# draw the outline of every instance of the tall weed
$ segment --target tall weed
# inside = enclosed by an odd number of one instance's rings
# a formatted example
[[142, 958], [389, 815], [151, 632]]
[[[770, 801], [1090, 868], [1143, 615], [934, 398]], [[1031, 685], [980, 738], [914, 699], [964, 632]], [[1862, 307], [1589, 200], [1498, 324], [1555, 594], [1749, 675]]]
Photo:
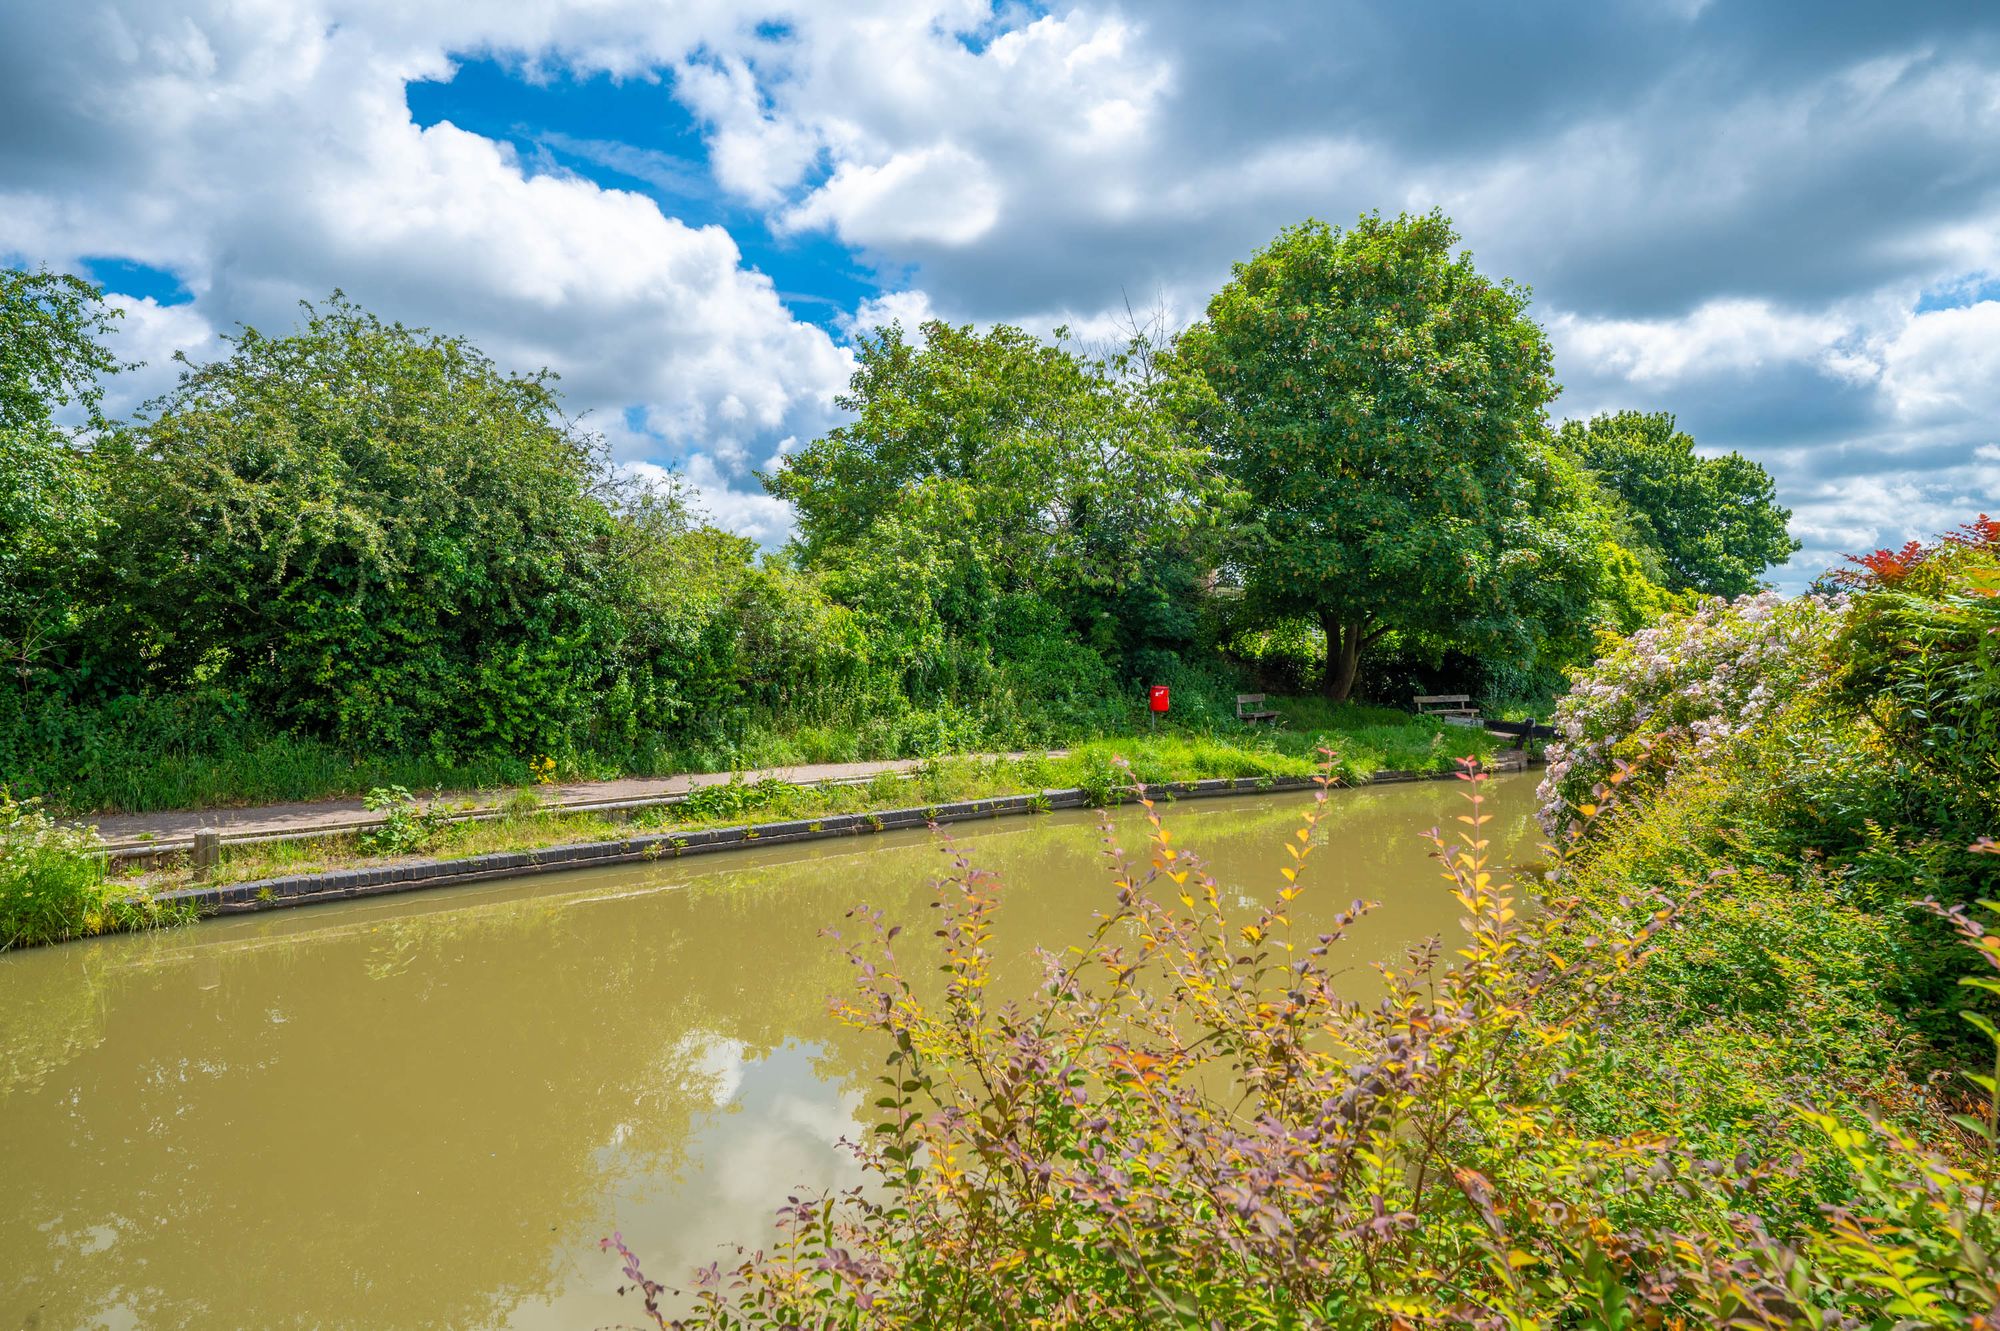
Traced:
[[17, 946], [42, 944], [164, 921], [172, 915], [136, 891], [111, 885], [106, 876], [104, 857], [94, 832], [57, 823], [32, 800], [18, 801], [0, 787], [0, 951]]

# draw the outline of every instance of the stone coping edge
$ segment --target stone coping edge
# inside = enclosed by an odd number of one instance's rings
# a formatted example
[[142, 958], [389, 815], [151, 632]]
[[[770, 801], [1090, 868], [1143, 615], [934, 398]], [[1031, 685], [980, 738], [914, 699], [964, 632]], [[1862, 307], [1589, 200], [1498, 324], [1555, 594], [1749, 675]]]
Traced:
[[[928, 806], [669, 833], [444, 860], [423, 860], [283, 876], [223, 885], [188, 887], [158, 894], [157, 901], [191, 905], [205, 915], [234, 914], [524, 876], [545, 872], [674, 859], [698, 853], [831, 839], [1036, 812], [1090, 807], [1089, 793], [1080, 788], [1064, 788], [1027, 795], [1000, 796]], [[1166, 800], [1313, 789], [1317, 777], [1247, 777], [1164, 783], [1146, 787], [1147, 795]], [[1380, 771], [1364, 785], [1455, 778], [1456, 772]]]
[[[312, 826], [272, 832], [237, 833], [224, 831], [220, 839], [222, 846], [238, 846], [329, 839], [377, 827], [385, 820], [380, 815], [368, 815]], [[672, 794], [614, 799], [589, 799], [538, 805], [532, 812], [541, 816], [581, 813], [629, 814], [652, 808], [670, 807], [685, 802], [690, 791]], [[130, 861], [153, 863], [168, 856], [189, 853], [195, 845], [192, 833], [151, 840], [129, 839], [106, 843], [104, 851], [111, 863]], [[509, 816], [509, 811], [497, 804], [455, 809], [445, 806], [451, 822], [494, 821]], [[830, 777], [799, 784], [804, 788], [865, 786], [882, 773], [866, 777]], [[902, 781], [915, 778], [913, 770], [887, 773]], [[729, 784], [725, 781], [703, 782], [697, 789]], [[420, 801], [434, 806], [438, 801]]]

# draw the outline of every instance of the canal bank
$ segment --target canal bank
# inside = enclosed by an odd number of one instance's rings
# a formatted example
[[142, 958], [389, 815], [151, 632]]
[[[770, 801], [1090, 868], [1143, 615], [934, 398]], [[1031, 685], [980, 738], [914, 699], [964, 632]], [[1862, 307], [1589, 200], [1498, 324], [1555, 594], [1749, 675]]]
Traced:
[[[742, 848], [857, 837], [883, 832], [1090, 807], [1102, 797], [1080, 787], [1030, 793], [725, 827], [686, 830], [447, 859], [415, 859], [274, 876], [234, 883], [198, 885], [158, 893], [157, 901], [206, 915], [237, 914], [560, 871], [664, 860]], [[1273, 776], [1160, 783], [1146, 793], [1166, 801], [1313, 789], [1318, 778]], [[1363, 787], [1417, 781], [1455, 779], [1456, 772], [1377, 771]], [[1519, 771], [1523, 765], [1516, 753], [1506, 752], [1497, 771]]]

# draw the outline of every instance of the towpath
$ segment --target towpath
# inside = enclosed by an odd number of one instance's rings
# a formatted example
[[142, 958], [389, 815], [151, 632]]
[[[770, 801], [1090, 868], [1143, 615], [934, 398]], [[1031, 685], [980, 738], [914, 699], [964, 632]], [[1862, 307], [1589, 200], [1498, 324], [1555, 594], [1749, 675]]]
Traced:
[[[97, 816], [76, 821], [94, 824], [110, 849], [167, 847], [190, 843], [197, 829], [214, 828], [231, 840], [339, 831], [370, 825], [382, 817], [365, 810], [359, 797], [249, 807]], [[586, 809], [673, 798], [700, 786], [726, 783], [735, 777], [752, 782], [770, 777], [797, 783], [861, 783], [884, 773], [904, 774], [921, 766], [921, 759], [864, 762], [804, 764], [750, 770], [739, 773], [703, 773], [531, 787], [544, 808]], [[447, 792], [439, 798], [444, 804], [471, 812], [493, 810], [518, 793], [518, 788], [467, 792]], [[1015, 752], [981, 757], [1022, 758], [1030, 754]], [[1064, 757], [1066, 750], [1052, 750], [1049, 757]]]

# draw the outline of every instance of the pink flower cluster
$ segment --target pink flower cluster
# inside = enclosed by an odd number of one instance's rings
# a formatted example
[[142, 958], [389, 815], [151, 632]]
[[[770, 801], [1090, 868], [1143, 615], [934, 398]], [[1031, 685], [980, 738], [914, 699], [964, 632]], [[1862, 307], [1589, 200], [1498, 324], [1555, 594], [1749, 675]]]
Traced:
[[1538, 790], [1541, 824], [1552, 836], [1566, 826], [1617, 762], [1657, 749], [1664, 764], [1659, 776], [1709, 760], [1776, 709], [1826, 678], [1828, 663], [1824, 649], [1847, 609], [1847, 597], [1788, 596], [1769, 591], [1728, 602], [1715, 597], [1636, 633], [1577, 675], [1553, 717], [1559, 738], [1548, 746], [1548, 766]]

